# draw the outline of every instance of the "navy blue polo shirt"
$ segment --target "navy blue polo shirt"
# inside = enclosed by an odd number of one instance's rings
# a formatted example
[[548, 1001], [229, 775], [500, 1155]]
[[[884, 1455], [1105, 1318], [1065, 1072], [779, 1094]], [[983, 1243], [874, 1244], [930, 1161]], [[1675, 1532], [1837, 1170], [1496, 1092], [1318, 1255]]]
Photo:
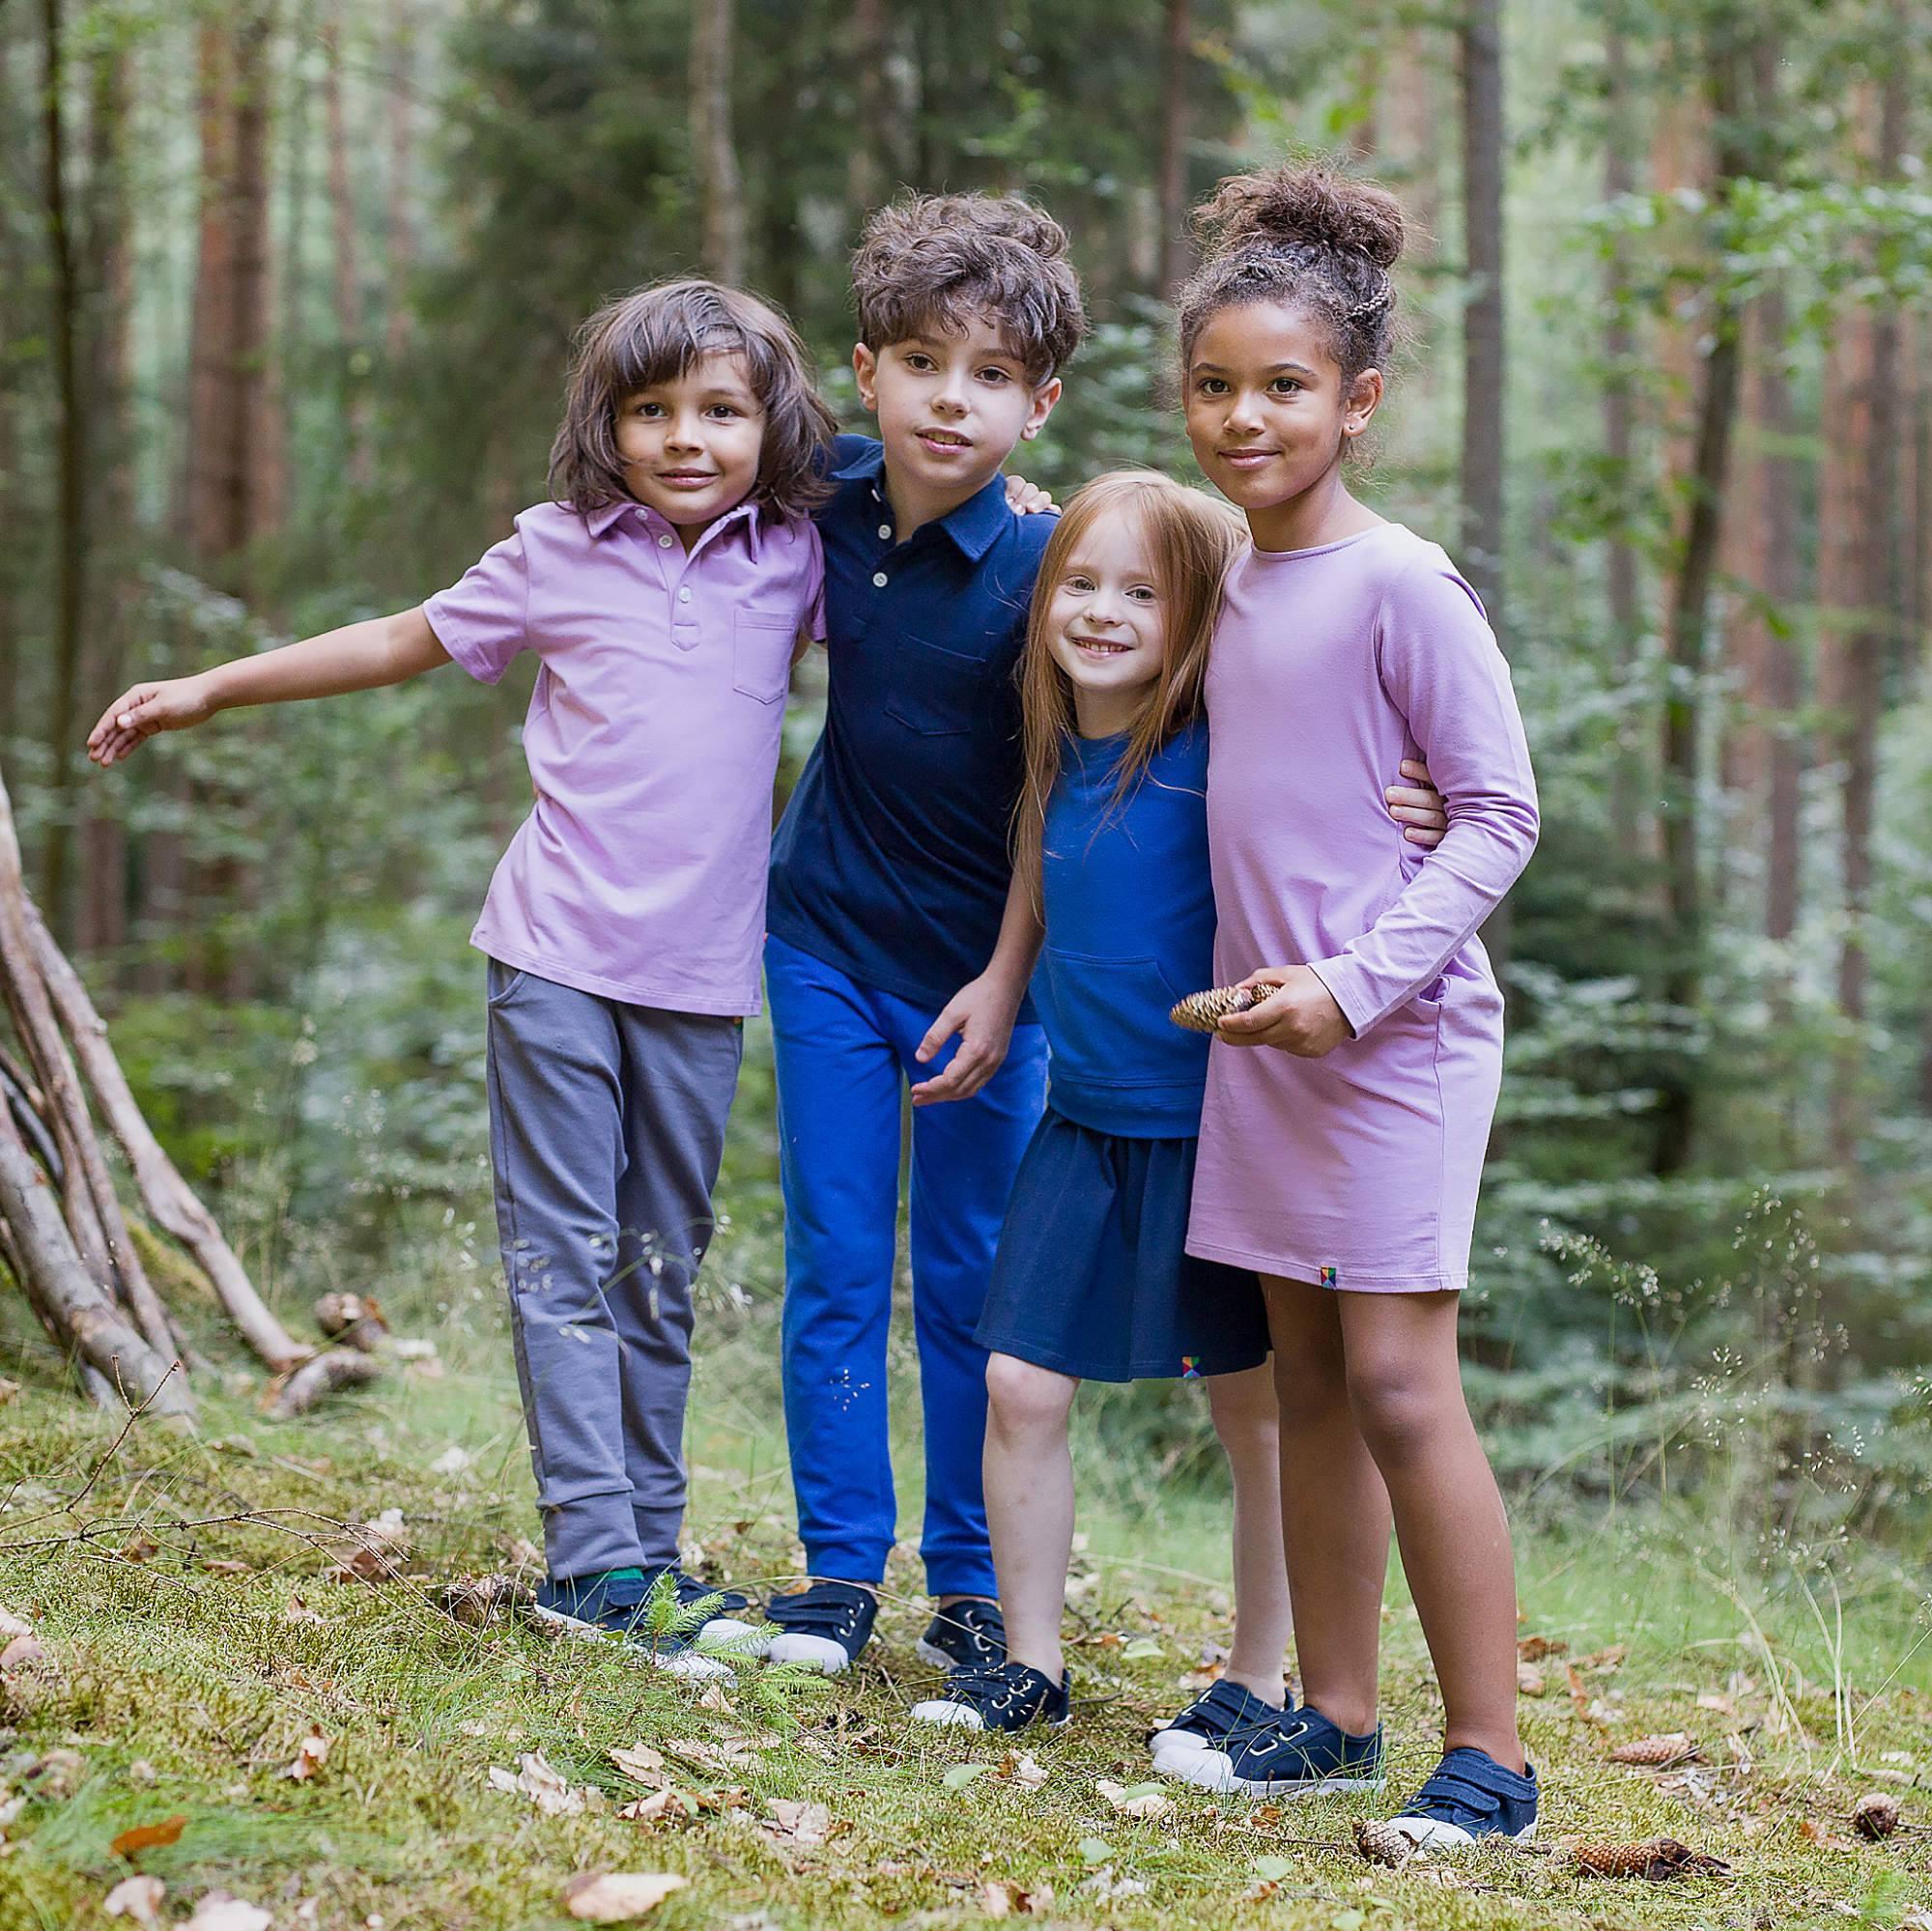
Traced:
[[999, 935], [1010, 875], [1008, 835], [1021, 774], [1016, 667], [1038, 566], [1056, 518], [1010, 511], [1000, 476], [955, 509], [898, 543], [884, 487], [883, 447], [875, 439], [842, 436], [834, 444], [831, 473], [838, 492], [816, 516], [824, 546], [829, 694], [825, 725], [774, 838], [768, 915], [770, 932], [862, 983], [938, 1009], [986, 967]]

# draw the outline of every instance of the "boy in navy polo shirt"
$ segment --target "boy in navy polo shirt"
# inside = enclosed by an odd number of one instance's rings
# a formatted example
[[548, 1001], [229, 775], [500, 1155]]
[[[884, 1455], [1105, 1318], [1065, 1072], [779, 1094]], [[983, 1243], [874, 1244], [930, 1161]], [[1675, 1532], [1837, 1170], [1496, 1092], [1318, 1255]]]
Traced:
[[810, 1586], [771, 1602], [772, 1659], [841, 1671], [868, 1638], [896, 1520], [888, 1434], [887, 1348], [898, 1211], [902, 1089], [912, 1092], [910, 1248], [926, 1453], [923, 1559], [939, 1609], [919, 1653], [947, 1668], [1004, 1659], [981, 1486], [986, 1354], [973, 1342], [1012, 1177], [1043, 1106], [1047, 1052], [1025, 997], [1038, 931], [1023, 896], [1009, 910], [1009, 827], [1020, 774], [1015, 667], [1050, 517], [1021, 517], [1008, 506], [1001, 465], [1046, 422], [1086, 323], [1060, 226], [1017, 197], [914, 196], [873, 214], [854, 260], [859, 390], [883, 439], [839, 438], [832, 457], [837, 495], [817, 515], [824, 545], [830, 678], [826, 724], [774, 840], [765, 964], [776, 1052], [786, 1240], [783, 1382], [789, 1450]]

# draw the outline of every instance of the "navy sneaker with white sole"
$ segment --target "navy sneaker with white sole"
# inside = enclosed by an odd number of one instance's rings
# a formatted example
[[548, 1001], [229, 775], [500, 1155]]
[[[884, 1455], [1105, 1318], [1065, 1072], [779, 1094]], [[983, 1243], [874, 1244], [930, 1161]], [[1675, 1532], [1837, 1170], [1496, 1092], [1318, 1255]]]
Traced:
[[918, 1721], [980, 1731], [1016, 1732], [1040, 1724], [1055, 1728], [1065, 1728], [1070, 1718], [1070, 1683], [1065, 1675], [1057, 1685], [1042, 1672], [1013, 1661], [1003, 1661], [992, 1667], [955, 1670], [948, 1679], [943, 1695], [914, 1704], [909, 1714]]
[[1240, 1793], [1261, 1797], [1296, 1797], [1380, 1789], [1383, 1782], [1381, 1727], [1367, 1735], [1349, 1735], [1313, 1708], [1302, 1706], [1264, 1722], [1233, 1732], [1217, 1745], [1161, 1753], [1155, 1764], [1164, 1774], [1221, 1794]]
[[701, 1608], [705, 1617], [693, 1633], [696, 1641], [708, 1647], [716, 1646], [735, 1656], [754, 1657], [763, 1655], [771, 1633], [766, 1628], [744, 1619], [742, 1612], [752, 1609], [752, 1599], [743, 1591], [714, 1586], [675, 1566], [667, 1572], [681, 1610], [691, 1613]]
[[[539, 1620], [577, 1638], [619, 1639], [653, 1666], [689, 1680], [713, 1680], [733, 1675], [729, 1662], [701, 1651], [702, 1630], [654, 1629], [653, 1596], [667, 1571], [600, 1573], [581, 1577], [545, 1577], [536, 1590], [530, 1612]], [[676, 1602], [675, 1585], [666, 1585]]]
[[768, 1600], [766, 1614], [771, 1627], [764, 1656], [773, 1664], [804, 1664], [829, 1675], [842, 1674], [869, 1640], [879, 1608], [875, 1593], [854, 1584], [819, 1580], [801, 1591], [774, 1596]]
[[915, 1648], [920, 1660], [945, 1670], [982, 1670], [994, 1668], [1008, 1659], [1004, 1616], [997, 1601], [974, 1598], [961, 1600], [939, 1609]]
[[1272, 1705], [1241, 1685], [1223, 1679], [1216, 1682], [1178, 1715], [1155, 1727], [1146, 1740], [1157, 1763], [1165, 1755], [1221, 1746], [1231, 1736], [1280, 1721], [1293, 1704]]
[[1491, 1836], [1528, 1843], [1536, 1834], [1540, 1788], [1533, 1764], [1522, 1774], [1515, 1773], [1474, 1746], [1460, 1746], [1449, 1750], [1413, 1799], [1389, 1822], [1419, 1849], [1460, 1850]]

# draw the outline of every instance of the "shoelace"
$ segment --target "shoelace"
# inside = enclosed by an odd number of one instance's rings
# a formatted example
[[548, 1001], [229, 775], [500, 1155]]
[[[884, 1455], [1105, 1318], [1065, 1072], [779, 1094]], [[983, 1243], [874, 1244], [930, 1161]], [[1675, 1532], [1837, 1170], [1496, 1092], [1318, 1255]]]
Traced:
[[1471, 1819], [1480, 1822], [1499, 1812], [1502, 1799], [1458, 1769], [1439, 1769], [1423, 1785], [1402, 1814], [1456, 1824]]

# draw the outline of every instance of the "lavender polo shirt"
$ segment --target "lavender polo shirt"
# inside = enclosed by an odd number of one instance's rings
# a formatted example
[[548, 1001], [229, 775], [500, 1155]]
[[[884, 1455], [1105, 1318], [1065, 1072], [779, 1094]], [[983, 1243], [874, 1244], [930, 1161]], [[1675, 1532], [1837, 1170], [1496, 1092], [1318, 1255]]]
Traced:
[[523, 512], [510, 535], [423, 611], [440, 644], [469, 675], [493, 685], [526, 648], [541, 659], [523, 739], [537, 801], [499, 863], [470, 942], [501, 963], [598, 996], [683, 1012], [738, 1015], [757, 1012], [773, 793], [791, 657], [800, 631], [822, 638], [823, 552], [811, 523], [771, 520], [746, 503], [708, 527], [688, 555], [666, 520], [635, 501], [604, 506], [585, 517], [548, 501]]

